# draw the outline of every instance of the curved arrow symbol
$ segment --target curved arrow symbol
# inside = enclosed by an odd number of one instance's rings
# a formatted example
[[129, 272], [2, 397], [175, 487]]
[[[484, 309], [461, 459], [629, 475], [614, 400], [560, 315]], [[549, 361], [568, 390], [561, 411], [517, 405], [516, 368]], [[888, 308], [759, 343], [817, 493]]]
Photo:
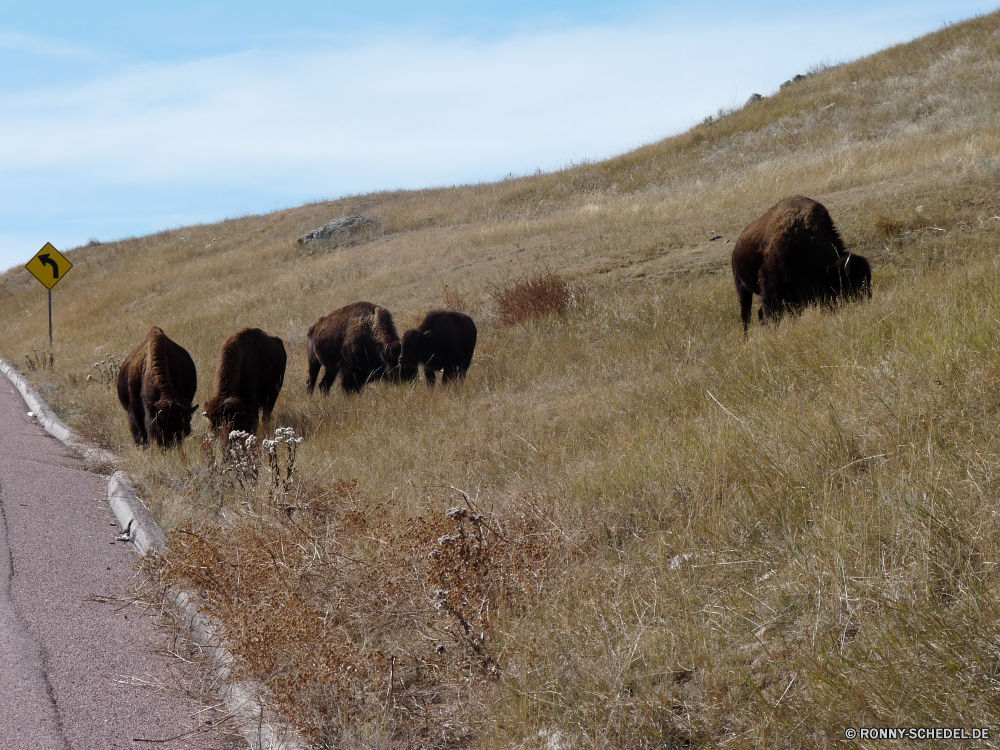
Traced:
[[59, 276], [59, 268], [56, 262], [51, 258], [49, 254], [45, 253], [46, 254], [40, 254], [38, 257], [42, 265], [51, 265], [53, 269], [53, 278], [58, 280]]

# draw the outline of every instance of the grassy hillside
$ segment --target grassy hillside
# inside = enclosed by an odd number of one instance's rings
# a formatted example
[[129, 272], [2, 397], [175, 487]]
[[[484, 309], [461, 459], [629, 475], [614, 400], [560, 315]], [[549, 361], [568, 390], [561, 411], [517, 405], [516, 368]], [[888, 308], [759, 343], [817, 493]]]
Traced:
[[[117, 452], [170, 534], [171, 557], [149, 569], [159, 580], [196, 586], [225, 625], [246, 671], [266, 681], [289, 717], [320, 747], [827, 747], [841, 742], [846, 728], [868, 726], [995, 727], [1000, 705], [1000, 570], [996, 495], [1000, 487], [1000, 190], [1000, 15], [994, 13], [847, 65], [821, 70], [775, 95], [682, 134], [607, 161], [488, 185], [366, 195], [73, 250], [73, 273], [56, 288], [54, 366], [34, 369], [29, 377], [62, 417], [90, 438]], [[155, 323], [190, 351], [199, 369], [199, 402], [207, 400], [221, 342], [240, 326], [259, 326], [286, 339], [290, 367], [268, 436], [289, 426], [303, 442], [278, 445], [272, 457], [216, 440], [201, 416], [181, 451], [137, 451], [103, 367], [127, 354]], [[728, 262], [738, 232], [779, 199], [798, 192], [825, 203], [850, 248], [871, 258], [875, 299], [828, 312], [814, 310], [743, 338]], [[379, 384], [356, 396], [307, 397], [304, 336], [318, 316], [362, 298], [389, 307], [401, 332], [442, 304], [467, 309], [479, 323], [480, 343], [467, 382], [450, 388]], [[0, 277], [0, 354], [21, 367], [48, 342], [44, 290], [21, 269]], [[566, 312], [501, 326], [494, 294], [498, 287], [544, 271], [558, 272], [575, 291]], [[375, 222], [340, 247], [304, 248], [295, 239], [332, 219], [356, 212]]]

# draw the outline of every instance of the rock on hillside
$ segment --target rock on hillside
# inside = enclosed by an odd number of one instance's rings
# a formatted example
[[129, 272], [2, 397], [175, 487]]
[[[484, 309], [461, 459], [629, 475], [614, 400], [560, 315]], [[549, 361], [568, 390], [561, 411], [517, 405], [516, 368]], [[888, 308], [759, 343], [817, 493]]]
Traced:
[[298, 240], [299, 244], [312, 243], [331, 239], [339, 235], [346, 234], [373, 223], [371, 219], [360, 215], [350, 215], [335, 219], [322, 227], [313, 230], [302, 235]]

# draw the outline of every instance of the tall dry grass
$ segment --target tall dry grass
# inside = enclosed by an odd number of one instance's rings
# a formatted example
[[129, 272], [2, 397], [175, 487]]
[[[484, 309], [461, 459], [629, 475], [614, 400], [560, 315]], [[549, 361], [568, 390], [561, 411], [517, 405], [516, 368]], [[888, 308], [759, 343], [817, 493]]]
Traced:
[[[858, 726], [990, 726], [997, 716], [997, 398], [1000, 207], [997, 196], [999, 18], [996, 13], [850, 64], [818, 72], [768, 99], [678, 136], [601, 163], [489, 185], [369, 195], [74, 250], [74, 274], [56, 289], [54, 365], [29, 374], [59, 414], [91, 438], [120, 453], [170, 535], [171, 554], [149, 571], [162, 582], [192, 585], [223, 622], [244, 669], [270, 686], [275, 699], [319, 747], [826, 747]], [[288, 427], [301, 439], [294, 452], [238, 452], [196, 419], [195, 432], [177, 452], [136, 450], [106, 372], [156, 323], [193, 353], [204, 403], [221, 342], [239, 326], [258, 325], [286, 339], [290, 367], [275, 415], [260, 437]], [[814, 310], [743, 338], [727, 260], [739, 231], [780, 197], [801, 192], [826, 203], [850, 247], [871, 257], [875, 270], [873, 301], [828, 312]], [[480, 340], [468, 379], [448, 387], [378, 384], [354, 398], [306, 396], [304, 331], [320, 315], [359, 298], [386, 305], [402, 332], [434, 307], [462, 308], [478, 320]], [[41, 346], [46, 330], [43, 290], [17, 270], [0, 278], [0, 350], [14, 363]], [[586, 288], [577, 304], [505, 327], [497, 291], [540, 268], [552, 268], [569, 288]], [[350, 212], [374, 219], [364, 242], [309, 254], [295, 243], [300, 234]]]

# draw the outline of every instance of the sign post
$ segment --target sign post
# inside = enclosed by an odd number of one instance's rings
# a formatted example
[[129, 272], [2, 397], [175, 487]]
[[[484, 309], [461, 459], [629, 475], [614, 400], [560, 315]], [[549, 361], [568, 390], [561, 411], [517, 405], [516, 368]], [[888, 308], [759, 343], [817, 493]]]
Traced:
[[24, 267], [48, 290], [48, 306], [50, 350], [53, 344], [52, 306], [52, 289], [65, 275], [71, 269], [73, 264], [67, 259], [50, 243], [46, 243]]

